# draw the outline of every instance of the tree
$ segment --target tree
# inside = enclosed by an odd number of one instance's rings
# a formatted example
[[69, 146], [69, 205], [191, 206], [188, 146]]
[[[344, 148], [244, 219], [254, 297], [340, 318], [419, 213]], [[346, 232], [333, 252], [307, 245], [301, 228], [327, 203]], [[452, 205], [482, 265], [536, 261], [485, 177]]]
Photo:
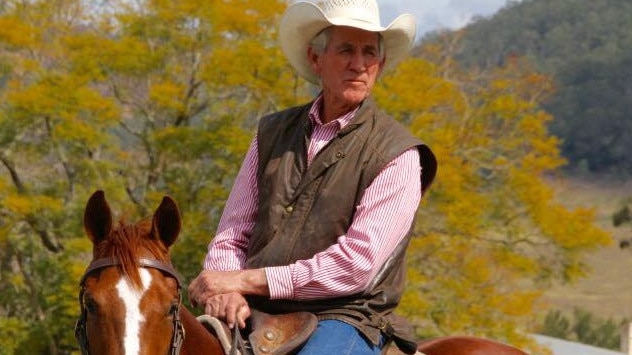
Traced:
[[575, 341], [603, 348], [618, 350], [620, 349], [620, 328], [629, 322], [625, 318], [617, 322], [612, 319], [601, 319], [586, 311], [578, 308], [574, 308], [572, 317], [565, 316], [558, 310], [549, 311], [546, 316], [542, 328], [537, 331], [541, 334], [548, 335], [553, 337]]
[[526, 62], [515, 59], [503, 67], [489, 72], [463, 71], [451, 58], [449, 50], [459, 43], [449, 43], [444, 46], [426, 46], [419, 57], [405, 62], [397, 72], [385, 77], [376, 94], [382, 106], [409, 126], [412, 132], [427, 142], [436, 153], [439, 164], [438, 176], [420, 211], [409, 254], [409, 286], [403, 302], [402, 313], [415, 321], [418, 334], [424, 338], [445, 334], [464, 333], [501, 339], [517, 345], [529, 344], [527, 334], [535, 319], [542, 294], [552, 280], [571, 281], [582, 276], [587, 270], [580, 260], [583, 253], [610, 242], [609, 235], [593, 226], [594, 213], [587, 209], [569, 210], [554, 199], [546, 181], [564, 161], [559, 154], [559, 141], [547, 133], [546, 124], [552, 118], [539, 106], [552, 90], [550, 79], [530, 69]]
[[6, 2], [0, 17], [0, 136], [0, 244], [1, 326], [25, 330], [23, 336], [0, 340], [7, 353], [61, 353], [77, 348], [71, 330], [78, 313], [77, 282], [90, 259], [90, 246], [81, 229], [81, 215], [88, 196], [96, 189], [105, 189], [114, 206], [122, 206], [118, 215], [133, 219], [149, 215], [148, 206], [155, 206], [163, 194], [170, 194], [179, 202], [186, 226], [174, 251], [174, 262], [187, 279], [197, 273], [230, 185], [250, 140], [258, 116], [303, 95], [300, 88], [279, 90], [278, 81], [293, 83], [297, 78], [280, 59], [281, 55], [274, 42], [276, 19], [284, 3], [273, 1], [146, 1], [141, 8], [127, 1], [110, 1], [97, 5], [78, 0]]
[[78, 250], [85, 250], [74, 239], [80, 232], [76, 200], [82, 181], [89, 182], [94, 166], [88, 148], [106, 141], [105, 131], [110, 127], [117, 111], [112, 102], [87, 85], [83, 77], [69, 70], [62, 39], [81, 21], [77, 1], [29, 2], [7, 1], [0, 20], [3, 24], [0, 36], [0, 62], [4, 63], [0, 89], [0, 161], [3, 173], [0, 181], [0, 259], [2, 266], [0, 273], [0, 284], [3, 290], [1, 312], [3, 319], [15, 324], [16, 329], [29, 329], [28, 333], [14, 339], [5, 339], [10, 345], [2, 347], [9, 352], [27, 353], [44, 352], [55, 354], [67, 347], [73, 333], [67, 331], [76, 313], [75, 304], [68, 292], [77, 276], [73, 261]]
[[[632, 58], [628, 49], [632, 44], [632, 36], [628, 30], [632, 24], [632, 3], [625, 0], [599, 1], [564, 0], [523, 0], [510, 3], [491, 18], [479, 18], [465, 28], [457, 56], [460, 62], [469, 66], [489, 67], [502, 66], [512, 56], [518, 55], [529, 59], [539, 70], [552, 76], [559, 90], [545, 102], [547, 111], [557, 118], [548, 124], [552, 132], [563, 139], [561, 146], [562, 153], [570, 162], [564, 169], [575, 172], [599, 174], [614, 174], [626, 177], [632, 169], [632, 160], [627, 152], [632, 129], [627, 113], [631, 103], [630, 99], [632, 70]], [[425, 41], [441, 41], [441, 34], [426, 37]]]
[[[0, 329], [12, 329], [19, 336], [0, 338], [1, 348], [9, 353], [63, 353], [77, 348], [71, 330], [78, 314], [77, 283], [90, 259], [90, 244], [82, 232], [81, 217], [88, 196], [96, 189], [104, 189], [119, 215], [135, 220], [148, 215], [164, 194], [171, 194], [182, 208], [184, 227], [179, 241], [172, 250], [175, 267], [189, 280], [197, 274], [239, 165], [261, 114], [307, 101], [313, 89], [289, 69], [276, 44], [276, 24], [286, 2], [243, 0], [147, 0], [140, 6], [133, 2], [112, 0], [95, 5], [81, 0], [29, 1], [8, 0], [0, 11], [0, 244]], [[440, 160], [439, 176], [420, 212], [410, 253], [410, 285], [401, 311], [414, 320], [420, 336], [464, 332], [514, 341], [527, 328], [546, 280], [575, 278], [583, 272], [580, 254], [605, 242], [606, 236], [592, 226], [590, 210], [569, 211], [553, 202], [542, 176], [562, 164], [555, 139], [547, 134], [543, 125], [549, 118], [537, 105], [549, 89], [547, 79], [513, 64], [493, 74], [462, 71], [451, 62], [429, 54], [425, 59], [413, 59], [385, 78], [374, 94], [383, 106], [433, 147]]]

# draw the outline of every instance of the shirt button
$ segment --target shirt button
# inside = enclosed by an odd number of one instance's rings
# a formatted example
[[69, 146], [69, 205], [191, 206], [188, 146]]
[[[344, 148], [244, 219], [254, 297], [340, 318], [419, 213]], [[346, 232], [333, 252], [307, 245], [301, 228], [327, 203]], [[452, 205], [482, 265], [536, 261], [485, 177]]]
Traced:
[[293, 212], [293, 206], [289, 205], [291, 206], [287, 206], [285, 209], [286, 212], [289, 213]]
[[339, 151], [340, 152], [336, 152], [335, 156], [337, 157], [335, 158], [341, 159], [339, 158], [344, 158], [345, 154], [344, 153]]

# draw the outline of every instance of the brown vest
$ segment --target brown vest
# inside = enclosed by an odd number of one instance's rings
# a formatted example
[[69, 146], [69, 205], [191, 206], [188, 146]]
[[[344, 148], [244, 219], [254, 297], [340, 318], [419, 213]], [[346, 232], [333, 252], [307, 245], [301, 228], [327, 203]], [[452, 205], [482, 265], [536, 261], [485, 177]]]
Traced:
[[[350, 124], [339, 132], [335, 138], [320, 151], [308, 169], [306, 149], [310, 134], [308, 114], [311, 104], [293, 108], [264, 117], [260, 121], [258, 135], [258, 180], [259, 200], [257, 221], [250, 240], [247, 258], [247, 268], [257, 268], [290, 264], [302, 259], [306, 259], [336, 243], [339, 236], [345, 234], [351, 224], [354, 213], [366, 189], [385, 165], [409, 148], [416, 146], [419, 150], [422, 169], [422, 190], [426, 190], [434, 178], [436, 171], [436, 160], [429, 148], [409, 133], [401, 124], [377, 109], [371, 99], [365, 101]], [[354, 325], [377, 345], [380, 332], [401, 341], [401, 337], [413, 341], [411, 334], [403, 329], [406, 325], [396, 320], [392, 312], [399, 302], [403, 292], [405, 280], [405, 253], [410, 237], [406, 236], [364, 292], [344, 297], [311, 301], [268, 300], [263, 298], [251, 298], [251, 307], [270, 313], [281, 313], [295, 311], [308, 311], [316, 313], [320, 319], [339, 319]]]

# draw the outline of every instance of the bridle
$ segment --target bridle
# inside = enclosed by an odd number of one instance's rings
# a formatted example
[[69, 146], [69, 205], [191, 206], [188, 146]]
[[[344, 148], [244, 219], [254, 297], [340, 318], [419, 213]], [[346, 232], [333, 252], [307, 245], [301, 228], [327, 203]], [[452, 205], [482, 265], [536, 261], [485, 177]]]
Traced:
[[[156, 269], [174, 278], [177, 282], [177, 288], [179, 300], [177, 306], [173, 308], [172, 314], [173, 318], [173, 329], [170, 348], [169, 355], [178, 355], [185, 336], [185, 332], [179, 314], [179, 309], [182, 299], [182, 287], [183, 283], [181, 277], [171, 264], [154, 259], [140, 258], [139, 263], [140, 267]], [[83, 297], [85, 292], [85, 279], [94, 271], [113, 266], [117, 266], [121, 265], [120, 261], [115, 258], [100, 258], [91, 262], [81, 279], [80, 284], [79, 302], [81, 309], [81, 314], [76, 323], [75, 330], [75, 338], [77, 339], [83, 355], [89, 355], [87, 333], [86, 329], [87, 313], [86, 307], [83, 301]]]

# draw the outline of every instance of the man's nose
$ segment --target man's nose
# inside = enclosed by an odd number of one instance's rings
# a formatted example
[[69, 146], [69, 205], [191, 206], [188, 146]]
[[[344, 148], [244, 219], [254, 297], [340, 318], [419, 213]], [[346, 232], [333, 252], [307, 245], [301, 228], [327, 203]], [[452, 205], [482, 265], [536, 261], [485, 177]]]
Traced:
[[366, 60], [361, 52], [358, 52], [353, 54], [350, 59], [350, 68], [356, 71], [361, 72], [366, 68]]

